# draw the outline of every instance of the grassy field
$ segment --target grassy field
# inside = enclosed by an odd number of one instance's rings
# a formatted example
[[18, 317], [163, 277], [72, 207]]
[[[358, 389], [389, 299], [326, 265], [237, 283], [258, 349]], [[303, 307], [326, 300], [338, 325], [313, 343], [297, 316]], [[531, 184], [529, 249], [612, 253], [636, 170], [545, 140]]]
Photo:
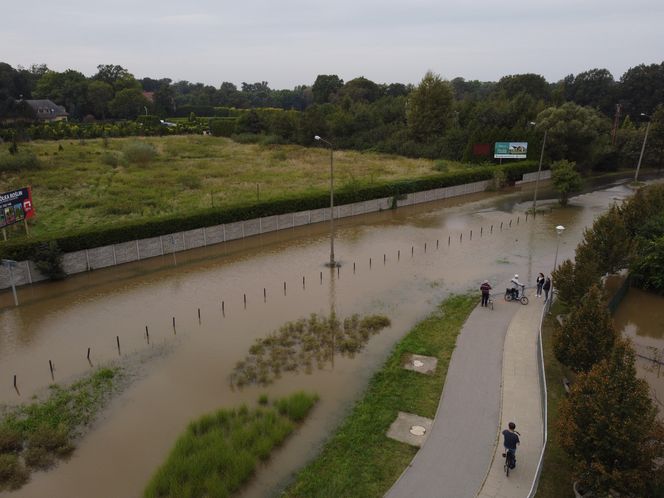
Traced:
[[[273, 448], [281, 443], [307, 415], [318, 400], [317, 396], [300, 392], [276, 401], [273, 407], [250, 410], [244, 406], [236, 410], [221, 410], [213, 414], [207, 415], [190, 424], [186, 431], [177, 441], [165, 464], [158, 469], [145, 491], [144, 497], [162, 497], [193, 498], [206, 496], [222, 498], [229, 496], [251, 477], [259, 460], [267, 460]], [[261, 402], [266, 403], [268, 399], [262, 398]]]
[[555, 358], [552, 339], [555, 323], [555, 316], [563, 311], [560, 304], [557, 300], [552, 306], [551, 313], [545, 320], [543, 326], [543, 346], [548, 394], [548, 436], [547, 447], [544, 458], [542, 473], [537, 491], [536, 498], [573, 498], [574, 494], [572, 490], [571, 476], [572, 468], [569, 458], [559, 445], [557, 440], [555, 424], [558, 417], [558, 408], [561, 400], [567, 395], [563, 385], [563, 378], [573, 379], [567, 369]]
[[[397, 416], [398, 410], [433, 418], [439, 401], [457, 336], [469, 314], [478, 302], [475, 295], [452, 297], [443, 302], [437, 310], [413, 328], [405, 338], [397, 345], [382, 369], [374, 375], [362, 400], [357, 403], [351, 413], [327, 443], [319, 456], [299, 473], [295, 481], [282, 495], [286, 497], [325, 497], [366, 498], [383, 496], [411, 461], [418, 448], [387, 438], [386, 431]], [[431, 376], [424, 375], [401, 368], [405, 358], [409, 352], [438, 357], [438, 366], [435, 374]]]
[[[165, 137], [101, 139], [91, 140], [37, 141], [18, 145], [20, 154], [35, 154], [40, 167], [10, 171], [4, 166], [12, 160], [5, 146], [0, 152], [0, 192], [31, 185], [33, 190], [33, 201], [37, 215], [31, 231], [36, 235], [95, 225], [107, 225], [115, 222], [150, 218], [168, 214], [185, 213], [212, 206], [231, 206], [261, 200], [276, 199], [303, 193], [329, 191], [329, 149], [284, 145], [239, 144], [227, 138], [206, 136], [174, 136]], [[372, 184], [390, 180], [429, 176], [437, 172], [433, 161], [380, 154], [338, 150], [334, 154], [335, 188], [339, 189]], [[151, 145], [155, 152], [152, 160], [143, 162], [138, 158], [132, 160], [129, 149], [137, 142]], [[447, 170], [464, 169], [463, 165], [445, 161]]]

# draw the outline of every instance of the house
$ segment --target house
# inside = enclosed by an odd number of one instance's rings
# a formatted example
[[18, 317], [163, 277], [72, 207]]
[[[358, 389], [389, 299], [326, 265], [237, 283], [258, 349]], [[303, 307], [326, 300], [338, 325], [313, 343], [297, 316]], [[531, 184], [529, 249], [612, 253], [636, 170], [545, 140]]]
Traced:
[[24, 102], [30, 106], [34, 112], [37, 120], [50, 122], [67, 120], [68, 114], [63, 106], [59, 106], [47, 99], [43, 99], [39, 100], [25, 100]]

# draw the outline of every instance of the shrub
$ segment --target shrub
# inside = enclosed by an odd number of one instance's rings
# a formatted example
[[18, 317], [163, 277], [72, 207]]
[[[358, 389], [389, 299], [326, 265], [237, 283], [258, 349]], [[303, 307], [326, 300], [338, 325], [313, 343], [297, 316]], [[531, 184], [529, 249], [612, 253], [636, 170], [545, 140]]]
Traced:
[[22, 463], [21, 463], [16, 455], [10, 454], [0, 454], [0, 490], [4, 489], [8, 489], [12, 490], [20, 488], [29, 479], [29, 473]]
[[117, 167], [118, 163], [118, 157], [113, 153], [109, 152], [105, 152], [101, 157], [101, 161], [105, 164], [113, 167]]
[[69, 440], [69, 436], [67, 428], [62, 424], [55, 427], [43, 424], [36, 428], [30, 436], [28, 440], [28, 448], [41, 448], [52, 455], [63, 456], [70, 454], [74, 449]]
[[304, 392], [297, 392], [289, 397], [278, 400], [275, 402], [275, 406], [280, 414], [288, 418], [293, 421], [298, 422], [304, 419], [308, 414], [311, 409], [320, 398], [316, 395], [311, 395]]
[[24, 152], [11, 155], [0, 155], [0, 171], [18, 171], [38, 168], [42, 165], [35, 154], [30, 152]]
[[15, 429], [5, 425], [0, 426], [0, 453], [9, 453], [22, 451], [21, 450], [23, 446], [21, 433]]
[[157, 152], [153, 145], [145, 142], [131, 142], [123, 147], [123, 158], [129, 163], [133, 163], [143, 165], [148, 163], [155, 159]]
[[559, 196], [559, 202], [562, 207], [566, 206], [570, 195], [581, 190], [582, 186], [582, 179], [580, 175], [576, 170], [576, 163], [565, 160], [556, 161], [552, 166], [552, 179], [553, 185]]
[[217, 118], [211, 119], [209, 123], [210, 129], [211, 134], [215, 136], [220, 136], [229, 137], [235, 133], [236, 125], [237, 118], [232, 117], [230, 118]]
[[59, 280], [64, 279], [67, 275], [62, 266], [62, 261], [63, 255], [56, 241], [51, 241], [47, 243], [42, 243], [37, 246], [35, 251], [32, 256], [35, 265], [40, 272], [52, 280]]

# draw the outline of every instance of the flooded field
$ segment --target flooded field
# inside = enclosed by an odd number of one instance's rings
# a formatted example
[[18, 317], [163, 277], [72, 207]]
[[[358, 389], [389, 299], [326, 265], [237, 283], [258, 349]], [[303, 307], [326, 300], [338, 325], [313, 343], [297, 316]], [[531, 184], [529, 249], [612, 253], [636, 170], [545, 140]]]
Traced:
[[660, 418], [664, 420], [664, 297], [655, 295], [635, 288], [630, 288], [614, 315], [614, 319], [618, 330], [622, 331], [625, 336], [630, 338], [637, 353], [637, 374], [648, 381], [652, 394], [660, 409]]
[[[51, 383], [49, 360], [55, 365], [55, 382], [65, 382], [90, 370], [87, 351], [94, 366], [119, 360], [132, 363], [137, 375], [130, 387], [113, 401], [68, 461], [48, 473], [35, 473], [25, 487], [8, 497], [138, 496], [189, 421], [215, 409], [255, 403], [261, 393], [275, 398], [302, 389], [319, 393], [321, 400], [304, 426], [259, 471], [242, 495], [249, 498], [276, 494], [295, 471], [310, 459], [361, 393], [373, 372], [379, 367], [396, 341], [448, 294], [476, 289], [487, 278], [501, 295], [514, 272], [532, 286], [538, 272], [551, 273], [558, 245], [558, 262], [572, 256], [585, 228], [612, 203], [632, 194], [626, 186], [617, 185], [573, 198], [568, 208], [556, 208], [554, 201], [540, 201], [538, 206], [555, 208], [526, 221], [524, 212], [532, 200], [532, 190], [496, 195], [483, 194], [342, 220], [337, 223], [335, 254], [342, 266], [335, 270], [324, 266], [330, 255], [327, 223], [267, 235], [79, 275], [59, 283], [37, 285], [19, 289], [20, 307], [14, 309], [11, 291], [0, 294], [0, 403], [14, 404], [26, 401]], [[251, 345], [286, 323], [315, 313], [327, 315], [333, 310], [340, 319], [355, 314], [386, 314], [392, 324], [369, 340], [364, 350], [353, 357], [336, 357], [310, 374], [285, 373], [268, 387], [231, 388], [230, 377], [237, 362], [245, 358]], [[567, 228], [558, 240], [554, 226], [561, 224]], [[16, 374], [20, 397], [12, 386]]]

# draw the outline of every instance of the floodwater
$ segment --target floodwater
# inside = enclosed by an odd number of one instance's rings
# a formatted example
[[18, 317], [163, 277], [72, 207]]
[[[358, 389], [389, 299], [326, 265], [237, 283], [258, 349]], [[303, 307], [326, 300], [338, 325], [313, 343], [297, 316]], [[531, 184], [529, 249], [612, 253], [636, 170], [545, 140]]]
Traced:
[[[617, 185], [573, 198], [569, 207], [525, 218], [524, 212], [532, 200], [532, 186], [505, 194], [481, 194], [338, 221], [334, 253], [342, 265], [338, 271], [324, 266], [329, 257], [328, 225], [324, 223], [177, 254], [175, 262], [171, 255], [76, 276], [63, 282], [36, 285], [19, 289], [20, 307], [14, 308], [10, 291], [0, 294], [0, 404], [27, 401], [51, 382], [49, 359], [55, 364], [55, 382], [65, 382], [88, 371], [87, 349], [95, 366], [119, 359], [116, 336], [121, 344], [121, 358], [140, 367], [133, 383], [109, 405], [69, 459], [50, 472], [34, 474], [27, 486], [10, 496], [23, 497], [137, 497], [189, 421], [216, 409], [255, 403], [262, 392], [276, 398], [302, 389], [319, 393], [321, 400], [303, 426], [258, 471], [252, 482], [241, 493], [245, 498], [276, 495], [294, 473], [314, 455], [366, 386], [369, 378], [385, 359], [396, 342], [448, 294], [475, 289], [487, 278], [500, 295], [514, 273], [532, 285], [538, 272], [550, 273], [558, 247], [558, 262], [572, 256], [585, 228], [612, 203], [632, 194], [628, 187]], [[291, 320], [334, 310], [340, 319], [351, 314], [383, 313], [393, 324], [369, 341], [364, 351], [351, 358], [340, 357], [312, 374], [286, 374], [269, 386], [231, 390], [228, 379], [236, 363], [244, 358], [253, 342]], [[558, 239], [554, 227], [561, 224], [567, 228]], [[553, 201], [540, 200], [538, 206], [555, 206]], [[148, 346], [144, 332], [147, 325], [151, 338]], [[13, 386], [13, 375], [17, 376], [18, 395]]]
[[630, 288], [614, 315], [614, 321], [618, 330], [631, 340], [637, 355], [636, 367], [638, 375], [646, 380], [650, 387], [652, 396], [660, 410], [660, 418], [664, 421], [664, 297], [649, 293], [636, 288]]

